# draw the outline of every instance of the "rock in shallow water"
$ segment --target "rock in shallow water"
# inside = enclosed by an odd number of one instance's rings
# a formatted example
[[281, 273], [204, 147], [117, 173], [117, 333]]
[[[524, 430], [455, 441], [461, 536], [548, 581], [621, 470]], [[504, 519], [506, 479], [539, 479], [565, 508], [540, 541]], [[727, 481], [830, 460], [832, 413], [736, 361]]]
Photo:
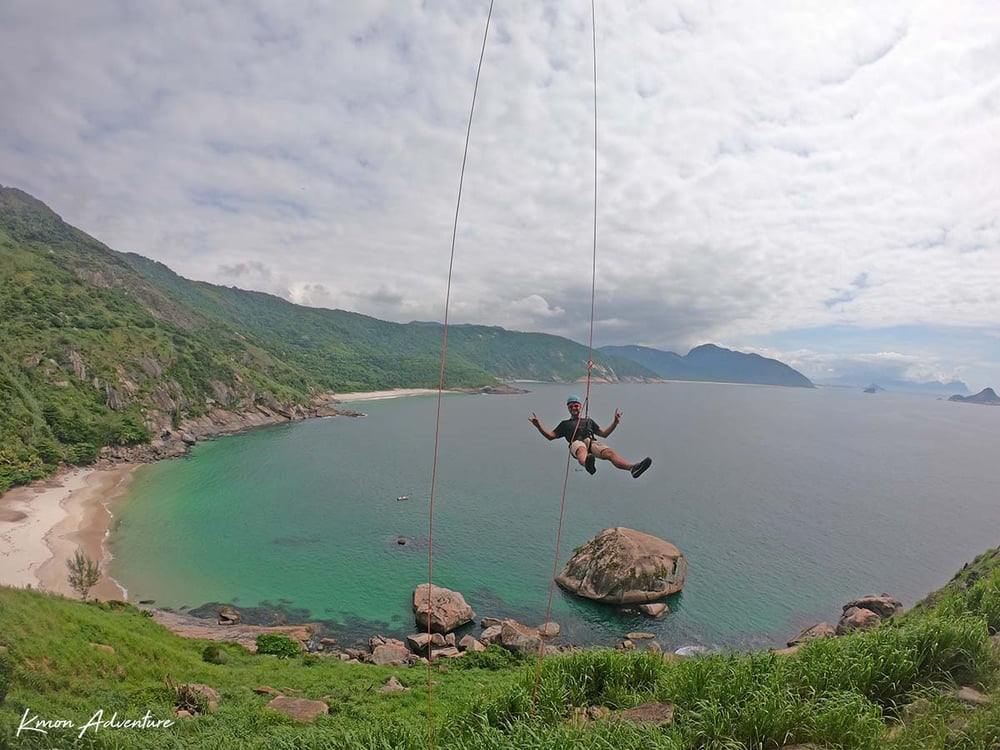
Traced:
[[685, 558], [675, 545], [655, 536], [624, 527], [615, 527], [604, 530], [577, 550], [558, 576], [556, 582], [567, 591], [586, 598], [613, 604], [633, 604], [658, 600], [681, 590], [686, 576], [687, 567]]

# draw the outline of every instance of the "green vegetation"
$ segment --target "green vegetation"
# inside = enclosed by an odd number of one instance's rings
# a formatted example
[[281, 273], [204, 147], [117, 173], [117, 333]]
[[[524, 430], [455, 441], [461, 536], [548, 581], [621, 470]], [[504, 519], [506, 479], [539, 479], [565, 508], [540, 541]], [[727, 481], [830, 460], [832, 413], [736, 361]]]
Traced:
[[1, 706], [4, 702], [12, 681], [13, 671], [13, 663], [5, 648], [0, 651], [0, 704]]
[[257, 653], [274, 655], [280, 658], [286, 658], [298, 655], [301, 650], [299, 646], [296, 642], [286, 635], [275, 633], [260, 634], [256, 640]]
[[[511, 655], [496, 648], [425, 668], [402, 669], [343, 663], [334, 658], [307, 655], [300, 659], [248, 653], [234, 644], [213, 644], [176, 637], [131, 606], [77, 602], [28, 590], [0, 589], [0, 630], [6, 642], [0, 653], [0, 689], [9, 681], [6, 701], [0, 708], [0, 746], [111, 748], [428, 748], [428, 704], [432, 709], [435, 748], [572, 748], [767, 749], [802, 743], [846, 750], [970, 750], [996, 747], [1000, 739], [1000, 701], [971, 706], [956, 698], [956, 685], [971, 685], [990, 694], [1000, 674], [993, 638], [1000, 595], [1000, 557], [993, 551], [920, 606], [870, 632], [810, 642], [792, 656], [772, 653], [720, 654], [677, 660], [650, 652], [579, 651], [542, 660]], [[66, 728], [14, 736], [26, 713], [46, 720], [67, 719], [82, 727], [98, 710], [124, 718], [171, 719], [183, 684], [204, 683], [220, 692], [219, 709], [155, 729], [104, 729], [79, 734]], [[330, 709], [312, 724], [302, 724], [264, 707], [272, 697], [252, 692], [265, 684], [290, 695], [324, 701]], [[617, 712], [654, 701], [673, 705], [672, 721], [662, 726], [617, 720]], [[394, 674], [410, 691], [384, 694], [379, 689]], [[226, 656], [226, 664], [207, 662], [208, 645]]]
[[87, 555], [77, 550], [72, 558], [67, 560], [67, 567], [69, 571], [68, 580], [70, 587], [80, 595], [81, 599], [86, 600], [90, 590], [100, 579], [100, 570], [98, 565]]
[[901, 622], [907, 622], [921, 618], [932, 612], [947, 616], [958, 616], [975, 614], [985, 619], [990, 635], [1000, 634], [1000, 589], [996, 584], [996, 571], [1000, 566], [1000, 549], [992, 549], [981, 554], [961, 569], [948, 584], [919, 602], [908, 612], [896, 619]]
[[[308, 403], [318, 394], [410, 387], [438, 387], [443, 327], [430, 323], [395, 324], [351, 312], [299, 307], [274, 296], [185, 280], [163, 265], [137, 255], [117, 253], [64, 222], [39, 201], [17, 189], [0, 187], [0, 491], [49, 475], [61, 464], [89, 464], [107, 450], [148, 443], [156, 435], [217, 408], [238, 411], [263, 406], [276, 410]], [[571, 381], [586, 375], [587, 347], [552, 335], [518, 333], [482, 326], [453, 326], [444, 376], [444, 388], [478, 388], [513, 378]], [[651, 378], [654, 373], [628, 360], [606, 355], [597, 358], [598, 373]]]
[[228, 661], [228, 657], [224, 649], [215, 644], [211, 644], [206, 646], [202, 653], [202, 658], [204, 662], [215, 664], [224, 664]]

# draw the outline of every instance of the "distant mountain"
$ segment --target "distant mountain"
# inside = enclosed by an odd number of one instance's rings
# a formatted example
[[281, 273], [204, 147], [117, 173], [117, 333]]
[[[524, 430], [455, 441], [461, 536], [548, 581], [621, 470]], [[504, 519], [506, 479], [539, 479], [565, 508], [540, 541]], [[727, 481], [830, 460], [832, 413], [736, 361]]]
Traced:
[[948, 399], [949, 401], [970, 403], [992, 405], [1000, 405], [1000, 398], [992, 388], [987, 387], [978, 393], [970, 396], [954, 395]]
[[705, 344], [692, 349], [685, 357], [672, 352], [634, 345], [600, 347], [602, 352], [624, 358], [631, 359], [667, 379], [673, 380], [760, 384], [813, 388], [813, 384], [808, 378], [782, 362], [755, 354], [748, 354], [734, 351], [711, 344]]

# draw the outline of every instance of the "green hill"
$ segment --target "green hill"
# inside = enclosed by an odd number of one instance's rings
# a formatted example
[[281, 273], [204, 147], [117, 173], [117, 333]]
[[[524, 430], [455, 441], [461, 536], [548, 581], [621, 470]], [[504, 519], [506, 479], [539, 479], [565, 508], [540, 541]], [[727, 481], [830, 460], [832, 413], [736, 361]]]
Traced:
[[[990, 698], [1000, 675], [993, 641], [1000, 627], [1000, 554], [991, 549], [918, 607], [870, 632], [811, 641], [794, 653], [718, 654], [679, 659], [649, 651], [639, 653], [595, 649], [548, 656], [539, 664], [532, 657], [516, 657], [496, 647], [425, 667], [395, 668], [345, 663], [336, 658], [304, 653], [287, 658], [249, 653], [236, 645], [181, 639], [130, 605], [74, 601], [33, 591], [0, 587], [0, 747], [21, 748], [362, 748], [511, 750], [664, 748], [670, 750], [749, 748], [837, 748], [848, 750], [984, 750], [1000, 744], [1000, 703]], [[265, 686], [286, 696], [319, 701], [329, 711], [303, 724], [266, 707], [273, 695], [254, 691]], [[176, 686], [204, 683], [219, 694], [217, 711]], [[394, 675], [410, 691], [388, 694], [379, 689]], [[671, 716], [663, 725], [629, 720], [628, 708], [640, 717]], [[181, 702], [199, 711], [191, 718], [176, 719], [173, 709]], [[120, 726], [147, 717], [147, 723], [173, 721], [172, 726]], [[219, 647], [224, 658], [203, 659], [207, 646]], [[956, 692], [963, 685], [979, 688], [985, 695]], [[96, 719], [120, 724], [93, 726]]]
[[[39, 201], [18, 189], [0, 187], [0, 491], [50, 474], [59, 463], [92, 463], [106, 446], [144, 445], [154, 436], [215, 409], [237, 412], [263, 407], [284, 414], [322, 394], [407, 387], [438, 387], [442, 326], [424, 323], [397, 324], [350, 312], [302, 307], [270, 295], [186, 280], [163, 265], [137, 255], [118, 253], [69, 225]], [[559, 337], [480, 326], [456, 326], [451, 329], [444, 388], [479, 388], [514, 378], [572, 381], [586, 375], [587, 347]], [[655, 378], [651, 371], [628, 360], [604, 354], [596, 358], [596, 373], [607, 380]]]

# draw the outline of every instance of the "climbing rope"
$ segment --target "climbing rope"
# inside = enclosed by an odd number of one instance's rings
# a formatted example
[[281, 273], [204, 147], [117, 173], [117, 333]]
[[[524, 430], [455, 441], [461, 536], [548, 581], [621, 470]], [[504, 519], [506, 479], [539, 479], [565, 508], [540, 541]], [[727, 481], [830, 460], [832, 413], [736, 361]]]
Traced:
[[[593, 99], [593, 109], [594, 121], [593, 136], [594, 170], [592, 257], [591, 302], [586, 385], [582, 415], [578, 418], [571, 441], [576, 438], [576, 432], [583, 420], [589, 419], [589, 401], [594, 363], [593, 358], [594, 324], [595, 316], [598, 200], [598, 123], [597, 90], [596, 17], [595, 0], [591, 0], [592, 23]], [[546, 628], [550, 619], [559, 565], [561, 536], [565, 513], [568, 485], [569, 468], [573, 456], [567, 455], [563, 483], [559, 517], [557, 526], [553, 564], [547, 604], [542, 628]], [[532, 696], [532, 712], [537, 701], [542, 661], [544, 657], [544, 634], [539, 640], [539, 649], [535, 672]]]
[[447, 277], [445, 306], [443, 322], [442, 349], [440, 363], [429, 505], [427, 616], [427, 646], [428, 746], [433, 750], [434, 744], [434, 731], [432, 689], [432, 646], [433, 584], [433, 538], [434, 510], [441, 417], [441, 409], [448, 338], [448, 330], [450, 295], [453, 273], [458, 222], [474, 112], [493, 8], [494, 0], [490, 0], [468, 121], [452, 233], [449, 265]]
[[[429, 507], [427, 616], [428, 656], [432, 654], [433, 576], [433, 532], [442, 402], [448, 335], [450, 296], [453, 274], [458, 222], [473, 119], [494, 3], [490, 0], [469, 115], [453, 225], [446, 292], [434, 438]], [[591, 302], [586, 385], [583, 414], [576, 424], [578, 430], [582, 419], [589, 419], [589, 400], [592, 379], [596, 284], [598, 181], [597, 63], [596, 58], [596, 16], [595, 1], [591, 0], [593, 77], [594, 133], [594, 181]], [[567, 456], [556, 536], [554, 560], [545, 618], [545, 623], [549, 621], [555, 589], [555, 579], [558, 567], [562, 527], [565, 515], [570, 460]], [[427, 659], [428, 730], [428, 745], [433, 750], [434, 742], [432, 659]], [[532, 701], [532, 710], [536, 702], [544, 644], [542, 640], [539, 650]]]

